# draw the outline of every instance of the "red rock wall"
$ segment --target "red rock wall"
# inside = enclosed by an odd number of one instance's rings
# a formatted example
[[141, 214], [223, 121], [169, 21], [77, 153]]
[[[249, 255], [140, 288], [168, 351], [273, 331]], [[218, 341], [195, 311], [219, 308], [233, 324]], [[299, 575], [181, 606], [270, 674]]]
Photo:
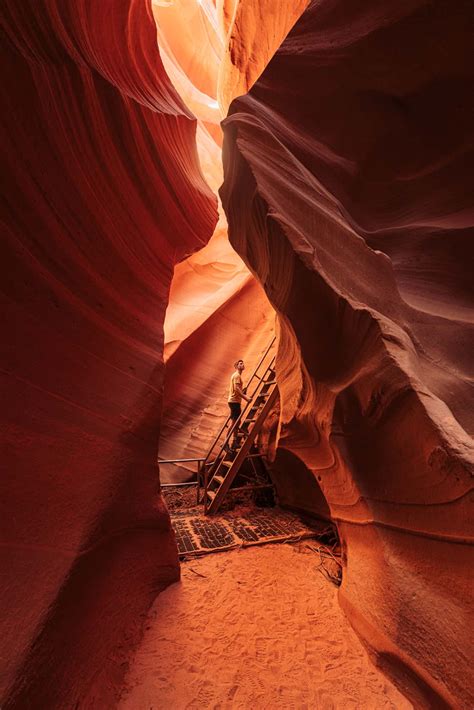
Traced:
[[231, 242], [261, 281], [279, 316], [281, 334], [278, 369], [282, 405], [279, 447], [300, 458], [317, 478], [342, 538], [347, 563], [339, 600], [373, 656], [419, 707], [472, 707], [474, 700], [470, 661], [473, 650], [468, 621], [472, 608], [473, 473], [472, 320], [472, 266], [474, 155], [471, 57], [474, 16], [471, 2], [407, 0], [394, 4], [333, 0], [318, 0], [308, 8], [248, 96], [235, 100], [225, 123], [223, 204], [228, 218]]
[[179, 577], [177, 554], [166, 511], [160, 497], [156, 461], [163, 379], [163, 320], [174, 263], [206, 243], [216, 223], [216, 202], [203, 180], [197, 162], [194, 121], [165, 76], [156, 45], [156, 30], [148, 3], [141, 0], [64, 1], [52, 0], [43, 3], [6, 1], [2, 7], [2, 90], [6, 172], [2, 187], [4, 232], [2, 255], [2, 400], [3, 404], [1, 525], [2, 547], [2, 671], [0, 696], [2, 707], [111, 707], [148, 605], [159, 590]]

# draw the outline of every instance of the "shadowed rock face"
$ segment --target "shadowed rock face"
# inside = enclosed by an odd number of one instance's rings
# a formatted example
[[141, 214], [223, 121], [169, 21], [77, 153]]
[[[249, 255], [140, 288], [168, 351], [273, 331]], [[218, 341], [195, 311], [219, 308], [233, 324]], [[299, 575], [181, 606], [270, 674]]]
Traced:
[[2, 434], [2, 570], [7, 570], [2, 581], [2, 707], [113, 707], [116, 692], [148, 606], [159, 590], [178, 577], [178, 559], [167, 513], [160, 497], [156, 461], [163, 379], [163, 321], [174, 263], [206, 243], [217, 221], [216, 200], [202, 179], [196, 155], [195, 123], [165, 75], [156, 46], [156, 29], [147, 3], [125, 0], [49, 2], [2, 3], [3, 121], [6, 135], [5, 156], [8, 177], [3, 184], [5, 234], [2, 255], [2, 395], [4, 424]]
[[225, 183], [221, 191], [232, 243], [262, 283], [279, 316], [281, 334], [278, 367], [282, 409], [279, 446], [301, 459], [315, 475], [338, 525], [346, 552], [346, 567], [340, 601], [375, 659], [420, 707], [471, 707], [474, 700], [468, 660], [473, 651], [467, 620], [472, 601], [472, 439], [473, 422], [472, 371], [472, 267], [474, 156], [471, 43], [474, 21], [472, 4], [408, 0], [394, 5], [327, 0], [311, 3], [248, 96], [233, 101], [224, 128]]

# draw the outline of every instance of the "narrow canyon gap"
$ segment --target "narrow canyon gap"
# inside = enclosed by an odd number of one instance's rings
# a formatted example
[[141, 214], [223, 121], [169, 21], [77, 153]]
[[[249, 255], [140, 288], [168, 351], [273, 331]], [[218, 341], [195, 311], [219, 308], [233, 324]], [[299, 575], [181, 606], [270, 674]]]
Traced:
[[[226, 218], [219, 202], [219, 219], [211, 239], [207, 245], [175, 267], [164, 325], [166, 372], [160, 440], [160, 459], [204, 457], [228, 411], [226, 400], [229, 372], [238, 357], [244, 358], [248, 376], [274, 334], [275, 314], [261, 286], [229, 243]], [[215, 6], [211, 0], [153, 0], [159, 47], [166, 71], [188, 107], [198, 118], [196, 141], [203, 173], [209, 185], [216, 193], [222, 182], [222, 131], [220, 123], [233, 96], [248, 90], [308, 2], [300, 0], [290, 9], [284, 3], [235, 3], [226, 1]], [[178, 465], [161, 465], [162, 482], [185, 481], [196, 475], [196, 462], [189, 462]]]

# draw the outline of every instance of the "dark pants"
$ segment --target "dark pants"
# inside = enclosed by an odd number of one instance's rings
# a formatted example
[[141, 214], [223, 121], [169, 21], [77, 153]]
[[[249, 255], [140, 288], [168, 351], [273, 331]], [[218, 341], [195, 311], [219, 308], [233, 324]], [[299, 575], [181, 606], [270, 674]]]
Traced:
[[[241, 404], [236, 402], [228, 402], [229, 407], [230, 411], [231, 422], [231, 426], [233, 426], [240, 416], [241, 412]], [[233, 433], [231, 446], [234, 448], [237, 444], [238, 435], [238, 431], [239, 427], [238, 428], [238, 424], [235, 428]]]
[[228, 403], [230, 410], [230, 416], [232, 421], [235, 422], [239, 417], [241, 413], [241, 404], [237, 402], [228, 402]]

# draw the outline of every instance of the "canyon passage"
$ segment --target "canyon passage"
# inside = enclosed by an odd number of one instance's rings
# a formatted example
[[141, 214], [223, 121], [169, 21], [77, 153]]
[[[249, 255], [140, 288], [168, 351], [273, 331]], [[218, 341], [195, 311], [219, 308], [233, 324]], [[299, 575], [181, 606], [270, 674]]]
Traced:
[[[5, 1], [1, 9], [3, 78], [2, 271], [2, 428], [0, 696], [2, 708], [227, 707], [358, 707], [473, 708], [473, 363], [474, 7], [469, 0], [402, 0], [396, 4], [351, 0], [79, 0]], [[260, 490], [244, 501], [268, 515], [293, 515], [328, 525], [337, 537], [338, 587], [317, 572], [315, 556], [296, 540], [184, 559], [176, 517], [162, 484], [174, 484], [175, 500], [197, 482], [206, 496], [192, 508], [209, 526], [235, 504], [247, 473], [273, 493], [263, 504]], [[244, 382], [250, 381], [269, 345], [270, 360], [252, 384], [235, 446], [226, 427], [228, 382], [238, 357], [245, 361]], [[214, 657], [225, 678], [220, 695], [201, 673]], [[202, 624], [215, 584], [221, 591], [216, 626]], [[222, 428], [216, 456], [206, 460]], [[242, 676], [242, 658], [255, 673]], [[259, 593], [248, 595], [254, 578]], [[307, 652], [294, 641], [299, 633]]]

